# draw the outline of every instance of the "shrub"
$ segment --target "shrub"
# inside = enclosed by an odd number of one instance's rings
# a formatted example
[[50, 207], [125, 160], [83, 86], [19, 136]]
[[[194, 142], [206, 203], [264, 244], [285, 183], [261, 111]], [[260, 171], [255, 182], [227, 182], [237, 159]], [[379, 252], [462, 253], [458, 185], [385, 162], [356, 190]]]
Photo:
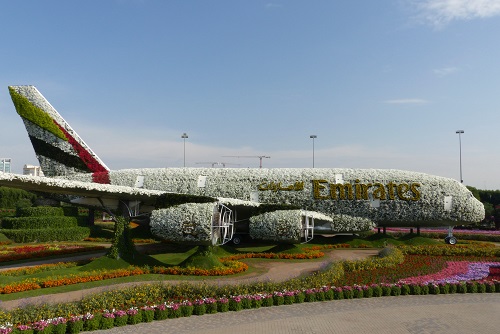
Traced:
[[[295, 298], [294, 303], [303, 303], [305, 300], [305, 294], [302, 292], [298, 292], [295, 294]], [[333, 290], [332, 292], [332, 297], [333, 295]]]
[[342, 288], [341, 287], [337, 287], [335, 288], [334, 289], [334, 298], [335, 300], [339, 300], [344, 299], [344, 293]]
[[10, 230], [6, 229], [0, 230], [6, 237], [12, 240], [17, 243], [37, 242], [47, 242], [56, 240], [59, 241], [78, 241], [82, 240], [90, 235], [90, 228], [86, 227], [75, 227], [71, 228], [59, 228], [52, 229], [52, 228], [28, 230], [27, 229], [17, 230]]
[[491, 281], [485, 281], [486, 292], [491, 293], [496, 292], [496, 290], [495, 283]]
[[316, 301], [316, 294], [314, 289], [308, 289], [304, 291], [305, 295], [305, 302], [312, 302]]
[[279, 306], [284, 304], [284, 297], [283, 293], [279, 292], [275, 292], [273, 296], [273, 305]]
[[243, 309], [240, 296], [234, 296], [229, 299], [229, 310], [232, 311], [239, 311]]
[[456, 288], [457, 293], [467, 293], [467, 287], [465, 283], [461, 282], [456, 285], [457, 289]]
[[217, 312], [228, 312], [229, 310], [229, 301], [226, 297], [222, 297], [218, 299], [217, 304]]
[[410, 286], [406, 284], [403, 284], [401, 287], [401, 295], [409, 295], [411, 293], [410, 288]]
[[89, 313], [83, 315], [83, 322], [84, 320], [83, 326], [83, 330], [87, 331], [91, 331], [98, 330], [100, 327], [100, 323], [102, 318], [102, 314], [100, 313], [93, 314]]
[[419, 295], [421, 294], [421, 290], [420, 285], [416, 284], [411, 284], [410, 287], [410, 293], [413, 295]]
[[294, 303], [295, 299], [295, 294], [293, 292], [289, 291], [284, 293], [284, 304], [286, 305], [290, 305]]
[[450, 290], [450, 284], [446, 283], [440, 283], [438, 284], [440, 291], [440, 293], [443, 294], [448, 294]]
[[383, 295], [383, 291], [381, 286], [375, 284], [371, 286], [373, 292], [373, 296], [376, 297], [381, 297]]
[[39, 206], [37, 207], [26, 207], [17, 209], [16, 215], [19, 217], [34, 217], [55, 216], [65, 216], [64, 209], [61, 207]]
[[389, 284], [382, 284], [381, 289], [382, 287], [382, 295], [385, 296], [390, 296], [392, 292], [392, 286]]
[[353, 298], [363, 298], [364, 292], [362, 287], [360, 286], [354, 286], [353, 289]]
[[81, 316], [72, 316], [68, 319], [67, 324], [67, 332], [71, 334], [76, 334], [81, 332], [82, 330], [83, 332], [84, 322]]
[[470, 281], [472, 282], [467, 282], [465, 283], [466, 287], [467, 293], [474, 293], [478, 292], [478, 287], [476, 282], [474, 282]]
[[369, 298], [373, 297], [373, 289], [369, 286], [365, 285], [364, 287], [363, 285], [363, 297]]
[[243, 296], [242, 295], [241, 300], [242, 309], [250, 309], [252, 306], [252, 297], [250, 296]]
[[183, 302], [180, 308], [181, 309], [181, 313], [183, 317], [188, 317], [192, 315], [193, 311], [193, 306], [191, 302], [187, 301]]
[[206, 307], [203, 300], [200, 300], [198, 299], [193, 302], [193, 314], [196, 315], [204, 315], [206, 312]]
[[47, 216], [48, 217], [11, 217], [3, 218], [2, 223], [2, 227], [5, 229], [34, 229], [57, 228], [70, 228], [78, 226], [78, 221], [76, 217], [72, 217], [58, 216], [51, 217]]
[[440, 294], [440, 288], [437, 284], [433, 283], [429, 283], [428, 285], [429, 291], [430, 294], [434, 294], [435, 295]]
[[[132, 307], [127, 310], [127, 315], [128, 315], [127, 319], [127, 323], [132, 325], [135, 324], [142, 322], [142, 312], [139, 311], [137, 307]], [[158, 318], [158, 320], [163, 320], [162, 318]]]
[[401, 286], [397, 285], [393, 285], [391, 289], [391, 295], [393, 296], [397, 296], [401, 295]]
[[262, 300], [262, 306], [264, 307], [268, 307], [273, 306], [274, 302], [274, 299], [272, 295], [270, 294], [268, 294], [264, 296]]
[[126, 312], [126, 311], [121, 310], [114, 312], [115, 316], [114, 325], [116, 327], [121, 327], [127, 325], [128, 321], [128, 316]]
[[[154, 308], [150, 306], [143, 306], [141, 309], [142, 317], [142, 321], [145, 322], [152, 322], [154, 319]], [[192, 306], [191, 314], [194, 310], [194, 307]]]

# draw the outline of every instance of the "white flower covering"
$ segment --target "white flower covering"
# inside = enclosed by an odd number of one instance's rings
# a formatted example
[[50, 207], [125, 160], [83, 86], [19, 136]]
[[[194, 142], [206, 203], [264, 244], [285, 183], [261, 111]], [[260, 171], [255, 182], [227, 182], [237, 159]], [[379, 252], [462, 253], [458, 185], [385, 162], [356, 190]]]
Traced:
[[123, 198], [138, 197], [147, 198], [153, 196], [158, 196], [167, 193], [163, 191], [135, 188], [124, 186], [111, 185], [77, 181], [71, 181], [59, 178], [54, 178], [35, 176], [22, 175], [0, 172], [0, 185], [11, 186], [15, 186], [22, 189], [32, 190], [46, 192], [73, 194], [81, 196], [106, 196], [115, 198], [123, 196]]
[[333, 232], [351, 232], [364, 231], [371, 230], [374, 226], [373, 221], [367, 218], [350, 216], [348, 215], [332, 215], [332, 222], [330, 223], [330, 227]]
[[23, 119], [26, 129], [29, 135], [36, 138], [69, 154], [75, 156], [79, 156], [69, 142], [62, 139], [58, 137], [46, 130], [34, 124], [30, 120]]
[[278, 210], [280, 211], [269, 212], [255, 216], [250, 218], [249, 230], [251, 238], [255, 239], [276, 241], [281, 242], [290, 242], [292, 243], [300, 241], [302, 225], [302, 210]]
[[[36, 87], [32, 86], [10, 86], [14, 91], [23, 96], [33, 105], [39, 108], [45, 112], [71, 135], [95, 160], [107, 170], [109, 169], [107, 167], [100, 159], [69, 125], [64, 119], [56, 110], [37, 89]], [[54, 141], [50, 140], [51, 141], [45, 141], [49, 144], [61, 148], [60, 145], [64, 145], [57, 141], [57, 145]], [[38, 127], [33, 124], [32, 123], [33, 127]], [[31, 130], [27, 128], [28, 132]], [[63, 150], [67, 153], [66, 149]], [[42, 138], [38, 138], [43, 140]]]
[[197, 244], [211, 244], [211, 237], [212, 217], [217, 203], [205, 203], [201, 204], [187, 203], [164, 209], [154, 210], [151, 216], [150, 224], [152, 234], [162, 239], [174, 242], [185, 242]]
[[[373, 226], [373, 222], [379, 226], [440, 226], [464, 224], [481, 221], [484, 217], [484, 207], [463, 185], [452, 179], [419, 173], [395, 170], [313, 169], [259, 169], [173, 168], [171, 169], [135, 169], [110, 172], [111, 183], [118, 186], [102, 185], [91, 183], [91, 174], [81, 174], [73, 176], [80, 182], [49, 179], [43, 182], [52, 182], [64, 188], [87, 188], [109, 192], [138, 193], [152, 189], [151, 196], [169, 192], [214, 197], [230, 207], [247, 206], [259, 206], [258, 202], [251, 201], [257, 192], [260, 203], [288, 204], [314, 213], [318, 222], [330, 224], [330, 231], [343, 232], [352, 232], [368, 230]], [[313, 180], [324, 180], [329, 183], [335, 183], [340, 174], [343, 183], [356, 184], [370, 184], [380, 183], [385, 185], [391, 182], [398, 184], [418, 184], [419, 196], [417, 200], [403, 200], [399, 198], [381, 200], [378, 206], [372, 205], [370, 200], [356, 199], [344, 200], [314, 199]], [[296, 238], [297, 229], [293, 227], [282, 236], [278, 232], [278, 238]], [[144, 189], [133, 188], [137, 176], [144, 176]], [[176, 209], [181, 211], [169, 215], [183, 215], [182, 210], [193, 211], [199, 204], [194, 204], [193, 210], [187, 205]], [[452, 196], [452, 204], [449, 210], [445, 209], [444, 200], [446, 196]], [[154, 232], [170, 240], [167, 231], [162, 233], [158, 224]], [[157, 225], [166, 213], [161, 211], [155, 213]], [[198, 186], [199, 175], [206, 178], [203, 187]], [[208, 227], [212, 219], [208, 219], [207, 226], [202, 228], [209, 240]], [[273, 220], [279, 222], [278, 231], [283, 226], [281, 215]], [[266, 234], [268, 232], [257, 232], [254, 227], [254, 235]], [[296, 226], [296, 219], [292, 219], [289, 224]], [[303, 187], [295, 187], [296, 184], [303, 184]], [[200, 218], [196, 220], [201, 223], [204, 219]]]
[[[366, 218], [381, 226], [416, 226], [421, 224], [428, 226], [439, 226], [465, 224], [481, 221], [484, 217], [484, 206], [475, 199], [467, 188], [455, 180], [421, 173], [396, 170], [358, 169], [264, 169], [201, 168], [171, 168], [167, 169], [135, 169], [109, 172], [112, 184], [132, 186], [138, 175], [144, 176], [144, 188], [224, 198], [234, 198], [251, 203], [251, 196], [257, 192], [261, 203], [275, 203], [295, 205], [305, 210], [323, 213], [328, 216], [339, 215]], [[368, 200], [314, 200], [312, 180], [325, 180], [334, 184], [337, 175], [342, 175], [342, 182], [354, 184], [356, 180], [365, 184], [378, 182], [383, 184], [394, 183], [419, 184], [420, 197], [416, 202], [398, 199], [380, 201], [379, 207], [373, 207]], [[283, 188], [303, 181], [303, 190], [258, 191], [260, 185], [272, 182], [282, 184]], [[453, 196], [451, 211], [444, 210], [444, 196]], [[198, 176], [206, 176], [205, 187], [198, 187]], [[366, 222], [361, 222], [360, 230], [366, 227]]]
[[238, 199], [232, 198], [228, 198], [218, 197], [218, 201], [222, 204], [226, 205], [227, 206], [240, 206], [255, 207], [259, 207], [261, 203], [250, 201], [246, 201]]

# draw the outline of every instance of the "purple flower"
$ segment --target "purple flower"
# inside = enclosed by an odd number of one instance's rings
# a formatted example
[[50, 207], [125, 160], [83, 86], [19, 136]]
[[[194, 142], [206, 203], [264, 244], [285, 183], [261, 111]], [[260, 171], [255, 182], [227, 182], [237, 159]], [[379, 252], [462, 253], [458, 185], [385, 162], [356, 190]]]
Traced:
[[132, 307], [128, 309], [126, 313], [129, 315], [134, 315], [138, 314], [138, 309], [136, 307]]
[[228, 298], [224, 297], [222, 297], [218, 299], [218, 302], [223, 304], [227, 304], [229, 302]]
[[127, 312], [122, 310], [118, 310], [114, 312], [114, 315], [117, 317], [122, 317], [127, 315]]

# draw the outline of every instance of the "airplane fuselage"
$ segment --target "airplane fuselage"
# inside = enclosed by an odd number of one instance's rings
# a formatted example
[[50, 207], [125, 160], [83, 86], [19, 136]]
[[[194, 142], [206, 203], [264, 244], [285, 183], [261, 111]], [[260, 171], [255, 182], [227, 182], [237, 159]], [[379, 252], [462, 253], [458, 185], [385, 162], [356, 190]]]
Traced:
[[[313, 168], [274, 169], [210, 168], [167, 168], [163, 169], [131, 169], [108, 172], [111, 184], [203, 196], [222, 198], [229, 198], [264, 203], [281, 203], [329, 215], [345, 215], [368, 218], [380, 226], [438, 226], [468, 224], [482, 220], [484, 216], [484, 207], [471, 193], [467, 188], [455, 180], [421, 173], [397, 170], [365, 169], [325, 169]], [[91, 176], [87, 174], [73, 175], [71, 179], [91, 182]]]

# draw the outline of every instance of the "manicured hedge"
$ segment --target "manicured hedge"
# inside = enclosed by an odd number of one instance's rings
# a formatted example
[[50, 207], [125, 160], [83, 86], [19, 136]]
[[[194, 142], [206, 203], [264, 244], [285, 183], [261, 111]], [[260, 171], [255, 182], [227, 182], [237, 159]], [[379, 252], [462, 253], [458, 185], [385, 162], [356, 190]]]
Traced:
[[64, 211], [62, 207], [39, 206], [37, 207], [31, 207], [21, 208], [17, 209], [17, 216], [20, 217], [31, 217], [54, 216], [63, 216], [65, 215]]
[[[496, 234], [482, 234], [462, 233], [458, 230], [454, 230], [453, 234], [459, 241], [462, 240], [486, 241], [491, 242], [500, 242], [500, 235]], [[421, 232], [420, 235], [422, 237], [434, 239], [444, 239], [448, 234], [444, 232]], [[390, 236], [391, 235], [395, 237], [401, 237], [409, 234], [406, 232], [390, 232]]]
[[6, 229], [0, 230], [6, 237], [17, 243], [35, 242], [36, 241], [40, 242], [57, 241], [80, 241], [89, 236], [90, 234], [90, 227], [72, 227], [70, 228], [54, 228], [32, 229]]
[[55, 216], [52, 217], [48, 216], [41, 217], [26, 217], [8, 218], [10, 217], [3, 218], [1, 226], [4, 229], [31, 229], [54, 228], [69, 228], [78, 226], [78, 221], [77, 217]]
[[50, 241], [77, 241], [82, 240], [90, 235], [90, 228], [86, 227], [79, 227], [79, 225], [83, 225], [86, 217], [79, 216], [78, 207], [61, 207], [40, 206], [34, 207], [19, 208], [15, 217], [5, 217], [0, 222], [1, 232], [8, 238], [16, 242], [32, 242], [37, 241], [41, 242]]

